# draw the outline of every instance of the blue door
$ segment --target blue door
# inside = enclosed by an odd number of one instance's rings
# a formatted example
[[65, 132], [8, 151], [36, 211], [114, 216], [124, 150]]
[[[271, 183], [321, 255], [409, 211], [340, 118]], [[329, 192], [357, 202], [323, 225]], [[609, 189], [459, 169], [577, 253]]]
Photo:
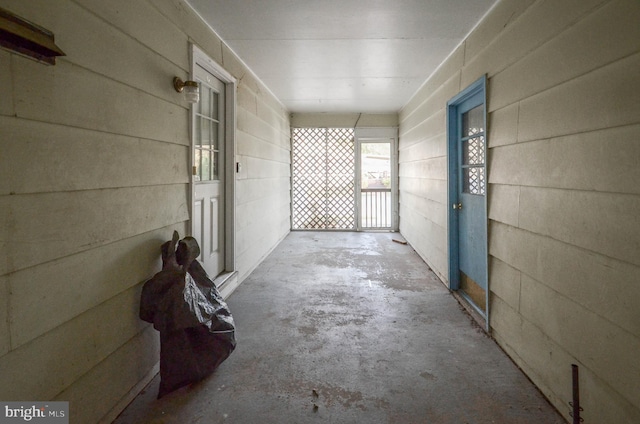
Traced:
[[449, 181], [449, 266], [450, 288], [459, 292], [486, 319], [488, 315], [487, 263], [488, 259], [487, 236], [486, 165], [486, 126], [485, 95], [486, 79], [483, 77], [455, 97], [448, 103]]

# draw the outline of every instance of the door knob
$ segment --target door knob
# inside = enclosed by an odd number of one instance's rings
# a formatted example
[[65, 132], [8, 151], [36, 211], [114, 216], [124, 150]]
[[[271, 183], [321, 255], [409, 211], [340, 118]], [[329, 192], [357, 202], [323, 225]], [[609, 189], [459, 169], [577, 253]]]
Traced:
[[462, 203], [454, 203], [453, 205], [453, 209], [456, 210], [461, 210], [462, 208]]

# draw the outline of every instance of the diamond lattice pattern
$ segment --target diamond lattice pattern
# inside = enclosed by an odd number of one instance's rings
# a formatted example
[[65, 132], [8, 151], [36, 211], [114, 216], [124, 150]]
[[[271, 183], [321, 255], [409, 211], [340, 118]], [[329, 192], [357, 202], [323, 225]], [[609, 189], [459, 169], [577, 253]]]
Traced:
[[484, 106], [480, 105], [464, 113], [462, 117], [463, 135], [462, 150], [463, 192], [476, 195], [485, 195], [486, 190], [485, 175], [485, 148], [484, 125]]
[[[463, 142], [463, 165], [469, 165], [464, 167], [464, 175], [463, 179], [464, 183], [463, 191], [467, 193], [479, 195], [485, 195], [484, 155], [484, 136], [480, 135], [469, 139]], [[477, 132], [469, 135], [475, 135], [480, 132]]]
[[295, 128], [292, 135], [292, 217], [294, 229], [355, 229], [355, 146], [353, 129], [325, 128]]
[[468, 140], [463, 143], [463, 165], [484, 165], [484, 136], [478, 136], [480, 137], [475, 137]]
[[472, 167], [470, 168], [464, 168], [464, 184], [463, 191], [466, 193], [478, 195], [485, 195], [485, 184], [484, 167]]

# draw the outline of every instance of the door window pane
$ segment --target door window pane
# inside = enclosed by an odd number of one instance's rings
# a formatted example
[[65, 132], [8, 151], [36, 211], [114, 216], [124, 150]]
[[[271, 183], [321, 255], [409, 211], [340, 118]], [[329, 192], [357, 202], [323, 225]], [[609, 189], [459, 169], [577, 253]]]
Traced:
[[202, 135], [202, 118], [200, 117], [196, 117], [195, 120], [194, 136], [194, 140], [195, 148], [199, 148], [202, 147], [202, 143], [201, 139]]
[[203, 117], [196, 117], [196, 147], [201, 148], [210, 146], [211, 132], [211, 122]]
[[214, 180], [218, 180], [219, 178], [219, 165], [218, 160], [219, 156], [218, 152], [212, 150], [211, 154], [212, 166], [211, 165], [212, 170], [212, 174], [211, 179]]
[[210, 136], [210, 144], [211, 148], [217, 150], [219, 146], [219, 124], [215, 122], [209, 122], [210, 128], [210, 133], [209, 138]]
[[201, 83], [200, 84], [200, 100], [198, 103], [198, 113], [205, 116], [210, 116], [211, 108], [211, 103], [212, 99], [211, 98], [212, 90], [208, 87]]
[[211, 152], [207, 150], [201, 150], [201, 164], [200, 181], [207, 181], [211, 180]]
[[218, 93], [211, 90], [211, 96], [212, 94], [211, 101], [211, 108], [210, 113], [208, 116], [212, 117], [213, 119], [219, 121], [219, 95]]
[[484, 117], [483, 119], [484, 111], [484, 105], [480, 105], [476, 107], [463, 114], [462, 119], [462, 137], [472, 136], [484, 132]]
[[484, 136], [480, 136], [469, 139], [463, 142], [463, 165], [480, 165], [484, 164]]
[[390, 169], [391, 171], [390, 160], [391, 155], [390, 146], [391, 143], [361, 142], [361, 184], [362, 188], [390, 188], [391, 183]]
[[195, 149], [194, 154], [194, 165], [195, 169], [193, 175], [194, 173], [194, 180], [197, 181], [201, 181], [201, 150], [199, 149]]
[[485, 194], [485, 180], [484, 167], [470, 167], [466, 168], [463, 168], [463, 192], [468, 194], [483, 195]]

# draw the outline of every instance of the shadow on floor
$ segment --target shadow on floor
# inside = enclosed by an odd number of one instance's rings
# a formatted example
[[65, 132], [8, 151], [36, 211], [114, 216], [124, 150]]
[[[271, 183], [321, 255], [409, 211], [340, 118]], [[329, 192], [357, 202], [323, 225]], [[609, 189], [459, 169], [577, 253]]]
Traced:
[[158, 376], [114, 422], [118, 424], [161, 423], [390, 423], [476, 424], [493, 423], [552, 424], [565, 422], [522, 373], [467, 315], [449, 292], [410, 246], [392, 242], [399, 235], [387, 233], [292, 232], [227, 300], [237, 325], [237, 349], [209, 379], [156, 400]]

